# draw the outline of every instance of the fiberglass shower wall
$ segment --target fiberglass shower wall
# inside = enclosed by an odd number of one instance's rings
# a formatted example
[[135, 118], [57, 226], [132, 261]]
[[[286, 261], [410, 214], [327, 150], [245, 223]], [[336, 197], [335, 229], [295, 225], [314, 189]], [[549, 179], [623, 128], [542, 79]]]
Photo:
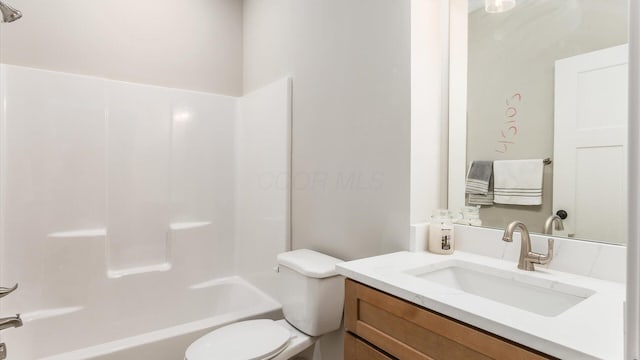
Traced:
[[[180, 247], [175, 241], [189, 241], [182, 233], [196, 233], [210, 240], [211, 248], [194, 251], [192, 262], [207, 254], [217, 261], [202, 262], [196, 281], [231, 274], [233, 247], [234, 129], [237, 100], [231, 97], [111, 81], [100, 79], [3, 65], [3, 82], [6, 105], [3, 142], [4, 180], [3, 194], [5, 254], [3, 273], [5, 281], [20, 282], [21, 311], [26, 312], [41, 308], [38, 304], [44, 295], [53, 306], [83, 303], [85, 299], [70, 300], [83, 294], [75, 289], [87, 272], [98, 271], [112, 278], [143, 272], [169, 270], [172, 266], [172, 247]], [[48, 291], [34, 285], [44, 278], [51, 287]]]
[[[2, 125], [2, 185], [0, 192], [2, 211], [2, 283], [20, 283], [20, 289], [2, 300], [1, 313], [21, 313], [26, 326], [3, 334], [3, 339], [14, 349], [23, 349], [25, 358], [39, 357], [43, 348], [51, 355], [164, 327], [160, 313], [188, 309], [190, 286], [227, 276], [243, 274], [270, 293], [276, 254], [285, 250], [289, 243], [290, 116], [291, 84], [285, 78], [240, 98], [129, 83], [0, 64], [1, 95], [5, 108], [0, 117]], [[70, 343], [42, 329], [81, 329]], [[102, 322], [114, 325], [107, 327], [94, 326]]]

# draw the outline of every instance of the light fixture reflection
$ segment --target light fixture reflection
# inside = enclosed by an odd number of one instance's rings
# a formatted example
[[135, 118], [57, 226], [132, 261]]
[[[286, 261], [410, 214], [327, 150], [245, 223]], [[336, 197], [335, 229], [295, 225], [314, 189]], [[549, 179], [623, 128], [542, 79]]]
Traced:
[[499, 13], [507, 11], [513, 8], [516, 4], [516, 0], [485, 0], [485, 11], [488, 13]]
[[184, 123], [189, 121], [192, 117], [192, 115], [190, 111], [186, 110], [181, 110], [179, 111], [175, 111], [173, 116], [174, 122], [179, 123]]

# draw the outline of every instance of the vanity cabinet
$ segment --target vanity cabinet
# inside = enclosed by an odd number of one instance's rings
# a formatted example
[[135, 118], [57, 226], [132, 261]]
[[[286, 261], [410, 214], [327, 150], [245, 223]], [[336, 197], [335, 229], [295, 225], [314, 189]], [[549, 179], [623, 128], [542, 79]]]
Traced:
[[345, 284], [345, 360], [378, 359], [417, 359], [421, 360], [492, 359], [526, 360], [531, 359], [556, 359], [549, 356], [450, 318], [444, 316], [404, 300], [348, 279]]

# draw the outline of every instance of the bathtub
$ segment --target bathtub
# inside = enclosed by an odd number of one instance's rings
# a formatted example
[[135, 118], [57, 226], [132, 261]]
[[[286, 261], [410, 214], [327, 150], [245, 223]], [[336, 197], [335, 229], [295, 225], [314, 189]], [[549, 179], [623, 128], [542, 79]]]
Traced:
[[34, 320], [29, 320], [29, 314], [25, 316], [25, 326], [16, 330], [24, 329], [23, 334], [3, 339], [8, 343], [9, 359], [14, 360], [39, 359], [46, 360], [139, 360], [143, 359], [164, 360], [183, 359], [184, 352], [190, 343], [210, 331], [230, 323], [253, 318], [270, 318], [275, 319], [281, 317], [281, 305], [270, 297], [241, 278], [235, 276], [193, 285], [171, 311], [162, 311], [142, 321], [134, 321], [95, 322], [90, 326], [92, 314], [82, 309], [67, 309], [63, 316], [43, 317], [33, 316]]

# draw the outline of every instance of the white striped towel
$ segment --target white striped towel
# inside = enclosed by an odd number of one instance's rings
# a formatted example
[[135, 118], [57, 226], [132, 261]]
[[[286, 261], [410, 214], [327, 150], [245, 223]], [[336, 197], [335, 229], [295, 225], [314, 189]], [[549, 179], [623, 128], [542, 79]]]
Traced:
[[526, 160], [510, 160], [494, 161], [493, 167], [494, 173], [494, 202], [502, 204], [527, 205], [540, 205], [542, 201], [543, 159], [528, 159]]

